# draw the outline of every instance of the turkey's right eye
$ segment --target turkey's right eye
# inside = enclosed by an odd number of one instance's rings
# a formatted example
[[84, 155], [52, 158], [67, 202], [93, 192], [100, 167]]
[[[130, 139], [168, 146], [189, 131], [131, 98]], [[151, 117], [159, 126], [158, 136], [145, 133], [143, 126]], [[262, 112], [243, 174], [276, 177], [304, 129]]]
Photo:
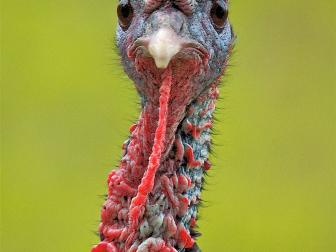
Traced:
[[125, 30], [129, 27], [132, 21], [134, 15], [133, 10], [133, 8], [130, 3], [126, 3], [128, 4], [120, 4], [117, 9], [118, 19], [119, 17], [119, 23], [122, 29]]

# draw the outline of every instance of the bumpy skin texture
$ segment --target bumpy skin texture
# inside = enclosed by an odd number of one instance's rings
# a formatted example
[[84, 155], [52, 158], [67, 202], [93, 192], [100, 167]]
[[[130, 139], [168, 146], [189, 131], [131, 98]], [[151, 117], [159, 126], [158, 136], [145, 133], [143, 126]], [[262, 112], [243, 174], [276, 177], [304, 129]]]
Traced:
[[[216, 100], [219, 94], [218, 89], [219, 80], [225, 69], [232, 46], [234, 37], [228, 19], [222, 29], [215, 28], [210, 13], [214, 3], [227, 8], [227, 1], [191, 0], [178, 0], [174, 1], [156, 0], [122, 0], [120, 4], [130, 4], [134, 11], [134, 16], [128, 29], [118, 27], [117, 36], [117, 44], [126, 73], [134, 82], [141, 99], [142, 111], [138, 122], [130, 128], [130, 137], [123, 145], [123, 153], [119, 168], [111, 172], [108, 178], [108, 196], [101, 212], [101, 223], [99, 228], [101, 242], [92, 249], [93, 252], [107, 252], [128, 251], [132, 252], [179, 251], [200, 251], [195, 241], [198, 234], [195, 230], [204, 174], [211, 166], [208, 158], [211, 142], [210, 136]], [[146, 47], [146, 40], [162, 28], [169, 28], [177, 35], [177, 39], [184, 42], [182, 48], [170, 61], [166, 69], [157, 68]]]

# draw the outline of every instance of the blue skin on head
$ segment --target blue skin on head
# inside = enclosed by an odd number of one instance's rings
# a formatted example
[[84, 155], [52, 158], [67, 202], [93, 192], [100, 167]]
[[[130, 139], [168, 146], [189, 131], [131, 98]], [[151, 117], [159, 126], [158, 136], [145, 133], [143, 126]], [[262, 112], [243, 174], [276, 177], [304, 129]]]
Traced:
[[144, 85], [144, 76], [137, 71], [133, 60], [128, 57], [128, 49], [137, 39], [150, 36], [158, 30], [162, 25], [159, 20], [163, 14], [167, 14], [171, 17], [170, 26], [176, 33], [180, 37], [186, 40], [195, 41], [202, 45], [208, 52], [209, 56], [208, 67], [208, 71], [202, 71], [199, 75], [195, 77], [197, 83], [201, 83], [203, 87], [207, 87], [211, 83], [222, 75], [228, 55], [233, 43], [234, 37], [230, 23], [227, 19], [223, 27], [217, 28], [214, 22], [211, 12], [214, 5], [220, 6], [227, 11], [228, 3], [222, 0], [216, 1], [197, 1], [192, 14], [187, 15], [171, 1], [165, 1], [157, 8], [149, 13], [145, 13], [145, 1], [133, 0], [123, 0], [119, 2], [121, 6], [130, 5], [133, 10], [133, 17], [129, 26], [125, 29], [119, 25], [117, 31], [117, 44], [125, 71], [132, 80], [138, 85]]

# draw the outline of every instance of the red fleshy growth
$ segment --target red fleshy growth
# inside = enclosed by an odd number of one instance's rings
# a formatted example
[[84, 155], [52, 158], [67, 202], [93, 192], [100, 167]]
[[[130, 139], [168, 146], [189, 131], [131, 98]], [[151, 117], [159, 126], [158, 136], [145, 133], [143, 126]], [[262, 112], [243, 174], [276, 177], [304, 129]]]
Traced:
[[192, 147], [188, 144], [186, 144], [185, 154], [188, 160], [188, 164], [187, 164], [189, 168], [193, 168], [198, 167], [202, 165], [202, 162], [198, 160], [195, 160], [193, 151]]
[[199, 138], [201, 134], [204, 130], [212, 127], [212, 123], [210, 122], [208, 122], [201, 126], [198, 126], [194, 125], [187, 120], [186, 123], [185, 127], [187, 132], [191, 132], [192, 135], [194, 139], [199, 139]]
[[155, 133], [154, 144], [152, 149], [152, 153], [149, 158], [149, 162], [147, 170], [144, 175], [138, 188], [138, 193], [132, 200], [130, 207], [130, 223], [131, 232], [134, 232], [137, 228], [138, 221], [140, 212], [139, 209], [144, 207], [147, 199], [148, 194], [152, 191], [154, 185], [154, 181], [157, 169], [159, 168], [163, 145], [165, 140], [165, 134], [167, 125], [168, 105], [170, 94], [172, 77], [171, 73], [171, 69], [167, 68], [163, 81], [159, 91], [160, 95], [159, 102], [159, 117], [158, 126]]
[[166, 237], [164, 238], [168, 238], [171, 237], [176, 234], [177, 228], [174, 218], [171, 214], [169, 214], [164, 217], [164, 224], [167, 228], [165, 235]]
[[104, 242], [100, 242], [100, 243], [92, 248], [91, 252], [119, 252], [119, 250], [111, 243]]
[[178, 236], [178, 241], [181, 247], [188, 248], [192, 248], [194, 244], [194, 241], [186, 229], [182, 224], [179, 225]]
[[178, 134], [175, 140], [176, 150], [176, 155], [175, 159], [178, 161], [182, 161], [183, 160], [184, 152], [184, 148], [180, 134], [179, 136]]
[[207, 159], [204, 163], [204, 167], [203, 165], [204, 170], [208, 171], [208, 169], [209, 171], [212, 165], [210, 161], [208, 160]]
[[175, 196], [174, 191], [172, 187], [172, 184], [167, 176], [163, 175], [162, 177], [161, 175], [161, 182], [163, 189], [163, 191], [167, 197], [174, 208], [178, 207], [179, 206], [179, 202], [177, 197]]
[[179, 216], [183, 216], [187, 211], [188, 210], [189, 202], [188, 198], [186, 197], [181, 196], [179, 199], [179, 206], [178, 211], [179, 209], [178, 214]]
[[189, 177], [183, 175], [179, 175], [178, 178], [178, 187], [177, 187], [179, 192], [181, 193], [186, 191], [191, 185], [191, 181]]
[[110, 228], [106, 228], [104, 233], [105, 237], [109, 240], [112, 240], [118, 238], [121, 234], [123, 230], [124, 229], [116, 229]]
[[134, 129], [135, 130], [137, 126], [137, 124], [132, 124], [134, 125], [131, 125], [130, 129], [130, 133], [133, 133]]
[[108, 243], [106, 242], [100, 242], [100, 243], [93, 247], [91, 251], [92, 252], [106, 252], [106, 250]]
[[190, 227], [193, 228], [196, 226], [196, 220], [193, 216], [190, 221]]

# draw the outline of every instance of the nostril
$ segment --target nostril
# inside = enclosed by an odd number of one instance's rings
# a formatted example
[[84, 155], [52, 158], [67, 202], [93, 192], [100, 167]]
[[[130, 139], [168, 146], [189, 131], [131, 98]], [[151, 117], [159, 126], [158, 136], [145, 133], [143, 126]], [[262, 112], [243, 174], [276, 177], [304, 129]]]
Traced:
[[[184, 23], [185, 25], [186, 19], [185, 21], [186, 17], [185, 14], [179, 9], [176, 10], [178, 11], [173, 11], [173, 12], [169, 14], [169, 24], [172, 29], [177, 33], [175, 34], [179, 34], [183, 33]], [[177, 8], [179, 8], [178, 5]]]

